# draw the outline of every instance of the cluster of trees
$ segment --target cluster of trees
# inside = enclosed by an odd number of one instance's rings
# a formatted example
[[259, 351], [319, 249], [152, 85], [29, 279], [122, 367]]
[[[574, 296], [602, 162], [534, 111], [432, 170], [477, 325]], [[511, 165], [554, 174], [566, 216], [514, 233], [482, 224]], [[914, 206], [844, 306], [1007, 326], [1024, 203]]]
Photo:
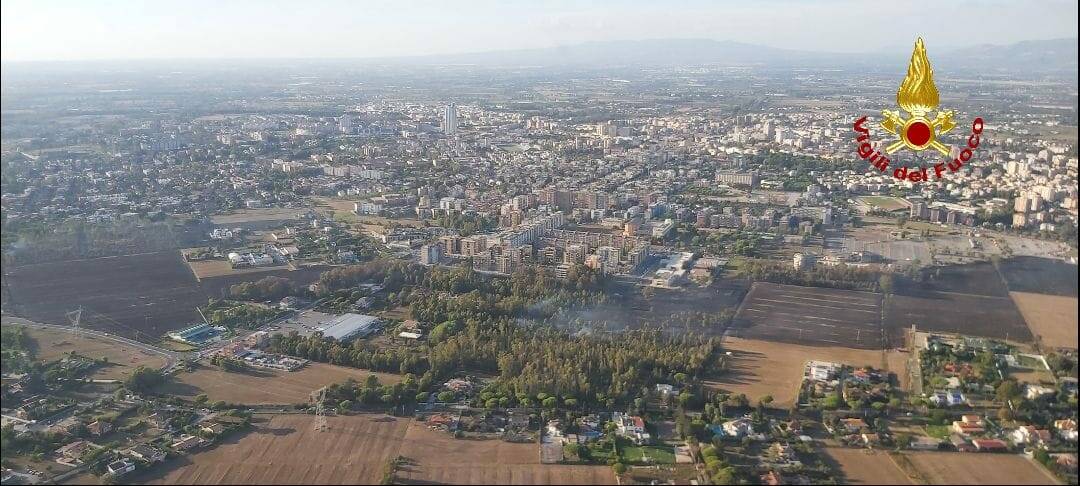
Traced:
[[0, 369], [5, 373], [16, 373], [23, 372], [30, 368], [37, 350], [37, 343], [28, 333], [25, 327], [20, 326], [4, 327], [0, 339]]
[[725, 460], [722, 450], [716, 445], [709, 444], [701, 448], [701, 454], [706, 470], [711, 480], [712, 484], [720, 485], [733, 484], [736, 478], [735, 469]]
[[868, 291], [876, 292], [881, 290], [880, 272], [841, 264], [833, 266], [827, 266], [819, 265], [809, 270], [799, 271], [786, 263], [762, 260], [747, 261], [740, 271], [741, 275], [756, 281], [764, 281], [782, 284]]
[[388, 405], [395, 406], [407, 403], [412, 403], [418, 399], [419, 384], [414, 374], [406, 374], [401, 382], [393, 384], [381, 384], [376, 375], [370, 375], [361, 383], [351, 378], [340, 384], [331, 385], [327, 387], [324, 398], [328, 405], [336, 407], [339, 411], [346, 412], [353, 409], [357, 404], [366, 405]]
[[164, 383], [165, 377], [161, 371], [143, 366], [138, 366], [125, 381], [124, 385], [127, 389], [137, 393], [142, 393], [147, 392]]
[[437, 225], [446, 228], [452, 228], [458, 230], [462, 236], [469, 236], [474, 234], [487, 232], [495, 228], [498, 222], [495, 218], [489, 217], [475, 213], [452, 213], [454, 214], [442, 215], [437, 220]]
[[214, 325], [236, 328], [253, 329], [283, 314], [282, 310], [255, 305], [230, 303], [212, 300], [204, 311], [209, 322]]
[[[270, 351], [329, 363], [372, 370], [415, 374], [418, 392], [434, 390], [433, 386], [463, 369], [497, 374], [499, 389], [492, 390], [492, 398], [520, 404], [520, 397], [535, 397], [539, 394], [577, 401], [602, 404], [628, 403], [641, 396], [644, 389], [658, 382], [671, 382], [677, 374], [691, 379], [701, 376], [714, 358], [719, 345], [715, 340], [696, 337], [668, 338], [656, 332], [636, 331], [609, 338], [580, 337], [542, 326], [521, 326], [517, 320], [523, 316], [578, 305], [602, 300], [603, 277], [584, 267], [574, 268], [568, 281], [554, 279], [539, 268], [525, 267], [508, 277], [487, 277], [468, 268], [433, 268], [387, 260], [379, 260], [329, 270], [320, 277], [320, 292], [340, 290], [368, 282], [381, 282], [394, 300], [408, 306], [412, 317], [423, 322], [439, 323], [430, 331], [427, 342], [413, 347], [374, 347], [361, 340], [346, 345], [318, 334], [302, 337], [295, 333], [271, 337]], [[710, 318], [687, 316], [695, 322]]]
[[14, 421], [0, 428], [0, 453], [5, 459], [24, 454], [46, 454], [61, 446], [67, 438], [64, 434], [57, 432], [40, 432], [32, 431], [20, 434], [14, 430]]
[[290, 295], [298, 295], [304, 293], [305, 290], [297, 285], [289, 279], [275, 276], [268, 276], [253, 282], [243, 282], [232, 285], [227, 289], [227, 296], [232, 299], [254, 301], [277, 300]]

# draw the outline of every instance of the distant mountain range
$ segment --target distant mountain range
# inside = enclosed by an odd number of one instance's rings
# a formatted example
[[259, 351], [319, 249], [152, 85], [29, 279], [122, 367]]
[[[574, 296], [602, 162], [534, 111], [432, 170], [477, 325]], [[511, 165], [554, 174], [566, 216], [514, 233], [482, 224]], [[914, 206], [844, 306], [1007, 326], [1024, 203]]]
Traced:
[[[855, 54], [792, 50], [737, 42], [702, 39], [659, 39], [655, 40], [592, 42], [568, 46], [398, 58], [397, 62], [432, 64], [470, 64], [486, 66], [541, 66], [562, 67], [642, 65], [649, 66], [699, 65], [704, 64], [825, 67], [878, 66], [888, 70], [889, 65], [903, 71], [911, 52], [909, 47], [887, 52]], [[983, 45], [954, 49], [928, 47], [932, 64], [950, 65], [950, 70], [961, 69], [982, 72], [1006, 71], [1073, 72], [1077, 71], [1077, 38], [1027, 41], [1003, 46]]]

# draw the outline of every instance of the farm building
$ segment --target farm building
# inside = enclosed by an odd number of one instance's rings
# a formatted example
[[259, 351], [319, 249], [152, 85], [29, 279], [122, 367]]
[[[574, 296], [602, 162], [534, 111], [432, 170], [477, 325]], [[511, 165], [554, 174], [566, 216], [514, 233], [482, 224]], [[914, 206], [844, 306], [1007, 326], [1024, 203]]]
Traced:
[[339, 341], [345, 342], [360, 337], [365, 337], [379, 330], [381, 323], [380, 319], [374, 316], [359, 314], [347, 313], [336, 317], [326, 322], [321, 330], [324, 337], [333, 338]]

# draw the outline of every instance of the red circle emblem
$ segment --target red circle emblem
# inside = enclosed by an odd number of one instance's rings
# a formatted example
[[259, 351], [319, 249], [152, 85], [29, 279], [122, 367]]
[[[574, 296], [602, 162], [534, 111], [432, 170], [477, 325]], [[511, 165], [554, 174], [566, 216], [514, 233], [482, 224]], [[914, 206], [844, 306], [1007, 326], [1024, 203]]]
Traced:
[[930, 141], [932, 134], [930, 127], [926, 124], [922, 122], [914, 122], [909, 125], [906, 134], [908, 141], [915, 146], [922, 146], [926, 144]]

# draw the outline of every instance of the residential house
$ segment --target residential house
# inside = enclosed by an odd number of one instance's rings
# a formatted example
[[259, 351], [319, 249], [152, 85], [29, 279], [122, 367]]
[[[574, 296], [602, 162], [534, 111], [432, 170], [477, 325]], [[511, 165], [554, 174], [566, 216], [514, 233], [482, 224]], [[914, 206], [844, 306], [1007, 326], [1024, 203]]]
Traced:
[[1025, 386], [1024, 395], [1028, 400], [1037, 400], [1043, 397], [1051, 395], [1055, 392], [1054, 388], [1041, 385], [1035, 385], [1029, 384]]
[[1054, 428], [1058, 431], [1058, 435], [1064, 440], [1072, 442], [1077, 442], [1078, 436], [1077, 422], [1072, 419], [1066, 419], [1062, 420], [1056, 420], [1054, 423]]
[[129, 459], [125, 458], [111, 462], [107, 466], [108, 473], [114, 476], [121, 476], [135, 470], [135, 463]]
[[57, 449], [55, 453], [59, 456], [71, 462], [77, 461], [86, 453], [93, 448], [101, 447], [88, 441], [82, 440], [77, 440]]
[[101, 436], [105, 435], [109, 433], [113, 430], [113, 426], [111, 423], [97, 420], [87, 425], [87, 429], [91, 435], [96, 436]]
[[1052, 439], [1049, 431], [1044, 429], [1039, 429], [1033, 426], [1029, 425], [1019, 427], [1010, 434], [1010, 438], [1017, 444], [1024, 444], [1034, 446], [1044, 446], [1050, 443]]
[[1008, 451], [1008, 444], [1003, 441], [996, 439], [976, 439], [972, 441], [972, 444], [978, 452], [1004, 452]]
[[199, 437], [186, 434], [182, 434], [170, 446], [178, 451], [183, 451], [193, 449], [203, 445], [205, 441]]
[[1077, 453], [1062, 453], [1060, 454], [1051, 454], [1051, 456], [1059, 467], [1063, 470], [1075, 475], [1077, 471]]
[[740, 438], [753, 432], [752, 423], [750, 419], [744, 417], [728, 421], [720, 425], [724, 435], [735, 438]]
[[154, 463], [162, 461], [166, 459], [166, 453], [158, 449], [145, 444], [140, 444], [126, 451], [127, 454], [138, 459], [140, 459], [150, 463]]
[[864, 429], [868, 428], [868, 426], [864, 420], [860, 418], [847, 418], [839, 420], [838, 427], [842, 433], [851, 434], [859, 433]]
[[644, 419], [638, 416], [632, 416], [619, 412], [615, 412], [612, 418], [616, 425], [616, 430], [619, 435], [630, 439], [637, 444], [642, 444], [647, 443], [651, 440], [651, 436], [646, 432]]
[[975, 434], [981, 434], [985, 432], [984, 421], [977, 415], [963, 415], [959, 421], [954, 421], [952, 424], [952, 431], [955, 433], [965, 437]]

